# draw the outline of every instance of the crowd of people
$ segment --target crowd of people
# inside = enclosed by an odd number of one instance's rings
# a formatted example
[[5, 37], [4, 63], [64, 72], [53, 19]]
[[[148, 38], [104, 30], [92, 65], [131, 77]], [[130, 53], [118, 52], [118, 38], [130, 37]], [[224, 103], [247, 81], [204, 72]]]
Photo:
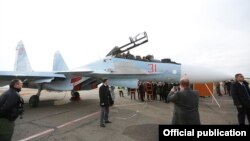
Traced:
[[[192, 124], [199, 125], [200, 123], [199, 113], [198, 109], [199, 103], [199, 95], [197, 91], [193, 91], [189, 86], [190, 86], [189, 81], [187, 78], [183, 78], [180, 80], [180, 84], [170, 84], [163, 82], [139, 82], [138, 85], [138, 89], [132, 88], [127, 88], [128, 92], [128, 95], [131, 96], [131, 99], [136, 99], [136, 91], [138, 94], [138, 100], [142, 101], [143, 103], [147, 98], [147, 101], [158, 100], [165, 102], [172, 102], [176, 105], [175, 106], [173, 113], [172, 124]], [[100, 126], [105, 128], [105, 124], [107, 120], [108, 122], [106, 123], [111, 123], [108, 119], [109, 111], [109, 107], [112, 105], [107, 102], [109, 98], [110, 99], [114, 100], [111, 95], [110, 92], [114, 91], [114, 87], [112, 86], [111, 86], [109, 91], [105, 88], [107, 90], [103, 90], [104, 88], [102, 87], [108, 87], [106, 86], [107, 84], [107, 80], [105, 79], [103, 84], [100, 88], [99, 90], [101, 110], [101, 118], [100, 116], [101, 121]], [[119, 86], [119, 91], [120, 97], [124, 97], [123, 92], [124, 88], [120, 87]], [[105, 95], [106, 102], [102, 102], [104, 101], [103, 95]]]
[[[180, 84], [171, 84], [163, 82], [138, 82], [138, 89], [132, 88], [127, 88], [129, 97], [130, 95], [132, 99], [136, 99], [136, 92], [138, 95], [138, 99], [142, 102], [155, 100], [159, 100], [167, 103], [172, 101], [175, 105], [174, 115], [173, 119], [172, 124], [200, 124], [198, 108], [199, 95], [196, 90], [194, 92], [190, 86], [188, 78], [184, 79], [183, 78], [180, 80]], [[221, 93], [231, 96], [238, 111], [238, 120], [240, 125], [245, 123], [245, 115], [250, 123], [250, 91], [248, 83], [244, 78], [243, 74], [235, 74], [235, 80], [231, 80], [223, 82], [219, 82], [215, 85], [216, 87], [216, 93], [220, 96], [223, 94]], [[119, 91], [120, 97], [124, 97], [124, 92], [122, 92], [126, 89], [122, 87], [118, 87]], [[181, 115], [176, 115], [176, 110], [179, 113], [185, 113], [186, 117], [182, 119], [184, 117], [177, 117]], [[188, 120], [189, 113], [193, 118]], [[189, 109], [189, 112], [185, 111], [188, 107], [193, 109]], [[179, 121], [174, 120], [179, 118], [183, 120]]]
[[168, 94], [173, 86], [173, 84], [169, 84], [164, 82], [139, 82], [138, 88], [137, 93], [138, 91], [138, 98], [143, 102], [144, 102], [146, 97], [148, 101], [154, 100], [158, 100], [159, 99], [160, 101], [167, 102], [167, 98]]
[[[173, 86], [177, 85], [175, 84], [171, 84], [164, 82], [140, 82], [138, 83], [138, 87], [137, 89], [133, 88], [131, 88], [117, 87], [119, 92], [120, 97], [124, 97], [124, 92], [126, 88], [128, 96], [131, 96], [131, 99], [136, 99], [136, 96], [140, 101], [145, 102], [145, 100], [150, 101], [155, 100], [159, 100], [165, 102], [167, 102], [167, 98], [168, 94]], [[111, 86], [110, 89], [111, 91], [111, 88], [114, 86]]]
[[[198, 92], [191, 89], [190, 86], [189, 79], [184, 77], [180, 81], [178, 86], [174, 84], [170, 84], [163, 82], [138, 82], [138, 89], [127, 88], [128, 94], [132, 96], [130, 97], [135, 99], [136, 91], [138, 94], [138, 100], [144, 102], [147, 97], [148, 101], [154, 100], [158, 100], [165, 102], [174, 102], [174, 109], [173, 113], [172, 124], [191, 125], [195, 124], [196, 125], [200, 125], [199, 106], [199, 96]], [[13, 79], [9, 85], [9, 89], [0, 96], [0, 139], [10, 141], [14, 130], [14, 122], [18, 117], [22, 117], [23, 109], [23, 101], [19, 94], [22, 88], [22, 81], [18, 79]], [[226, 81], [224, 84], [225, 92], [232, 96], [233, 102], [237, 109], [238, 113], [238, 121], [240, 125], [245, 125], [245, 116], [250, 124], [250, 92], [249, 85], [247, 81], [245, 81], [244, 77], [241, 73], [235, 75], [235, 81]], [[100, 126], [105, 127], [107, 123], [112, 123], [109, 119], [109, 107], [113, 105], [115, 100], [115, 86], [109, 86], [108, 79], [104, 79], [102, 85], [99, 89], [99, 96], [100, 102], [99, 104], [101, 108], [100, 117]], [[118, 88], [120, 97], [124, 97], [124, 92], [125, 88], [120, 87]], [[218, 84], [217, 90], [218, 92], [220, 88]]]

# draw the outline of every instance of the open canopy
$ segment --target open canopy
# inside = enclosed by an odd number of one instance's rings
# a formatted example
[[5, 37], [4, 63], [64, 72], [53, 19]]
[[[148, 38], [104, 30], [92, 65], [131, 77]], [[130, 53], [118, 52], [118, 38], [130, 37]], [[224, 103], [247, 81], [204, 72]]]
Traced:
[[130, 42], [120, 47], [117, 46], [112, 49], [106, 56], [115, 56], [119, 54], [123, 53], [132, 49], [145, 43], [148, 42], [148, 38], [146, 32], [142, 32], [144, 33], [141, 33], [137, 35], [133, 38], [134, 37], [129, 37], [130, 41]]

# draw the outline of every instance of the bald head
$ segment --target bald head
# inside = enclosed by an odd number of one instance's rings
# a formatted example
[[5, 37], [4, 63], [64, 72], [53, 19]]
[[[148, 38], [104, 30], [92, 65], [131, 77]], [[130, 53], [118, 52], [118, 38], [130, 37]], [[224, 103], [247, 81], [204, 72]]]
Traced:
[[187, 78], [182, 78], [180, 81], [180, 86], [184, 88], [188, 88], [190, 83], [189, 84], [189, 79]]

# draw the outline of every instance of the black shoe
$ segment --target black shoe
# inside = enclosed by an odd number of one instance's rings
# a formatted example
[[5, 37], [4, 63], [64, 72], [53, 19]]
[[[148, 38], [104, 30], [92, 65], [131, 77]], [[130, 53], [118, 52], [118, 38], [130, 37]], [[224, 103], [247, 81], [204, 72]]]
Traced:
[[110, 121], [105, 121], [105, 123], [113, 123]]
[[105, 127], [105, 124], [100, 124], [100, 127]]

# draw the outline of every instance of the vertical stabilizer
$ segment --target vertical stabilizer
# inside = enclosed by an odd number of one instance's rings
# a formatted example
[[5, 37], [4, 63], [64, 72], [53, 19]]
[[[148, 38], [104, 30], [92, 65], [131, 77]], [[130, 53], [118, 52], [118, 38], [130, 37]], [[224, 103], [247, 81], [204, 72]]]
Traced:
[[27, 54], [22, 41], [20, 41], [17, 46], [16, 49], [16, 56], [15, 60], [14, 71], [32, 71], [32, 70]]
[[58, 50], [57, 52], [55, 52], [54, 56], [53, 67], [53, 71], [63, 71], [68, 70], [68, 67], [65, 62], [62, 56]]

